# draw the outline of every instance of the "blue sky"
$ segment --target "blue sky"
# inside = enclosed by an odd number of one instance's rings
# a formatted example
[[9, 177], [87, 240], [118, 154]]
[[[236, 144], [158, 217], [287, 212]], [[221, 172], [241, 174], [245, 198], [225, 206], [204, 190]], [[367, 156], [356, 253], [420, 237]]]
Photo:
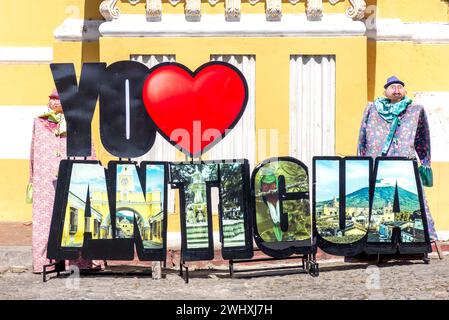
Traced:
[[[155, 190], [163, 191], [164, 187], [164, 172], [163, 165], [147, 165], [146, 170], [146, 192], [151, 192]], [[117, 165], [117, 174], [122, 173], [126, 166], [132, 174], [134, 183], [134, 192], [141, 192], [141, 187], [139, 181], [136, 167], [133, 165]]]
[[[70, 191], [83, 200], [85, 200], [87, 189], [87, 183], [89, 185], [91, 192], [97, 191], [102, 192], [107, 192], [105, 177], [105, 170], [101, 165], [93, 164], [74, 164], [72, 170], [72, 175], [70, 185]], [[162, 165], [148, 165], [146, 172], [146, 191], [150, 192], [154, 190], [158, 190], [163, 191], [164, 187], [164, 170]], [[130, 172], [132, 172], [133, 178], [135, 185], [134, 191], [141, 192], [141, 187], [138, 179], [137, 172], [134, 165], [117, 165], [117, 173], [121, 173], [124, 169], [125, 166], [128, 166]]]
[[[320, 160], [316, 162], [316, 179], [317, 183], [316, 188], [316, 202], [331, 200], [335, 197], [339, 199], [339, 161], [335, 160]], [[353, 192], [369, 186], [369, 161], [353, 160], [348, 160], [346, 163], [346, 194], [349, 194]]]
[[317, 160], [316, 163], [316, 201], [319, 202], [329, 200], [335, 197], [339, 198], [339, 161], [333, 160]]
[[163, 165], [147, 165], [146, 172], [146, 192], [150, 192], [154, 190], [158, 190], [162, 192], [164, 189], [164, 172]]
[[369, 161], [353, 160], [347, 160], [345, 169], [346, 173], [346, 195], [350, 194], [354, 192], [363, 188], [369, 188], [369, 171], [370, 173]]
[[417, 189], [415, 177], [415, 173], [412, 161], [406, 161], [399, 160], [395, 161], [382, 161], [379, 163], [378, 172], [376, 179], [376, 187], [387, 186], [395, 186], [397, 180], [398, 186], [410, 192], [417, 194]]
[[[395, 186], [397, 180], [398, 186], [417, 195], [417, 190], [413, 163], [410, 161], [389, 161], [381, 161], [379, 164], [376, 187], [389, 186]], [[339, 198], [339, 161], [333, 160], [318, 160], [316, 163], [316, 202], [331, 200], [335, 197]], [[346, 163], [346, 195], [369, 186], [368, 178], [369, 170], [369, 161], [356, 161], [348, 160]]]
[[70, 191], [80, 198], [84, 201], [86, 199], [87, 189], [87, 184], [89, 183], [91, 193], [92, 192], [98, 191], [101, 192], [106, 192], [106, 188], [105, 173], [104, 169], [101, 165], [95, 164], [87, 164], [75, 163], [72, 168], [72, 173], [70, 185]]

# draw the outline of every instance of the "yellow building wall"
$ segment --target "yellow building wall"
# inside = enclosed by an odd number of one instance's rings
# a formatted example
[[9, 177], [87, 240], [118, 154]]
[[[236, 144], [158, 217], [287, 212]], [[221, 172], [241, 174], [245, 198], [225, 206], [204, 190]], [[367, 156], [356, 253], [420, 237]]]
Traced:
[[[77, 232], [72, 235], [73, 243], [77, 246], [81, 247], [84, 239], [85, 225], [85, 213], [84, 209], [78, 208], [77, 221]], [[67, 206], [65, 214], [64, 224], [62, 237], [61, 242], [61, 246], [65, 247], [66, 246], [70, 246], [70, 237], [71, 239], [70, 230], [70, 208], [71, 207]], [[92, 232], [93, 228], [93, 219], [91, 219], [90, 227]]]
[[375, 1], [367, 1], [367, 4], [377, 5], [377, 15], [379, 18], [400, 19], [405, 22], [449, 22], [449, 17], [448, 2], [445, 0], [379, 0]]
[[31, 204], [27, 204], [25, 201], [25, 196], [29, 173], [29, 161], [25, 160], [3, 159], [0, 162], [0, 176], [1, 174], [0, 191], [1, 196], [0, 199], [0, 221], [31, 221]]
[[[0, 42], [1, 46], [23, 46], [28, 47], [51, 46], [53, 42], [53, 31], [67, 18], [82, 18], [84, 14], [84, 0], [44, 0], [34, 1], [30, 0], [20, 1], [16, 1], [2, 0], [0, 14]], [[3, 32], [3, 30], [8, 30], [8, 32]]]
[[[68, 18], [84, 18], [101, 19], [98, 9], [100, 0], [41, 0], [37, 1], [27, 0], [20, 1], [0, 0], [0, 47], [53, 47], [54, 41], [53, 31]], [[46, 105], [48, 101], [48, 95], [54, 86], [50, 68], [48, 63], [0, 63], [0, 106], [29, 105]], [[25, 204], [25, 192], [28, 181], [29, 161], [20, 159], [0, 159], [0, 173], [2, 177], [0, 185], [0, 194], [8, 196], [0, 198], [0, 221], [31, 221], [31, 204]], [[83, 48], [79, 56], [74, 56], [71, 45], [64, 46], [63, 51], [67, 50], [68, 54], [55, 54], [55, 56], [66, 57], [70, 56], [70, 59], [59, 61], [68, 62], [81, 62], [81, 59], [94, 61], [98, 60], [98, 42], [95, 49], [95, 44], [78, 45]], [[20, 134], [21, 127], [18, 131], [10, 134]]]

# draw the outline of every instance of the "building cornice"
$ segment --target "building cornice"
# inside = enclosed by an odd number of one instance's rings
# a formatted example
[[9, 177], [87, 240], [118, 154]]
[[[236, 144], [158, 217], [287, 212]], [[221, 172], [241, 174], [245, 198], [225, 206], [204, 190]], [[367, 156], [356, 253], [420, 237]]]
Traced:
[[418, 23], [414, 22], [404, 22], [400, 19], [377, 19], [373, 21], [372, 29], [368, 25], [367, 35], [370, 40], [383, 41], [410, 41], [415, 43], [444, 44], [449, 44], [449, 23], [425, 22]]
[[105, 21], [103, 20], [92, 20], [76, 19], [71, 18], [64, 20], [64, 22], [54, 30], [54, 39], [61, 41], [98, 41], [100, 35], [98, 30], [100, 25]]
[[[112, 21], [97, 20], [67, 19], [54, 31], [55, 39], [61, 41], [98, 41], [100, 36], [111, 37], [157, 37], [184, 36], [188, 37], [225, 36], [257, 36], [264, 37], [287, 36], [321, 37], [360, 36], [366, 35], [370, 40], [399, 42], [404, 41], [426, 44], [449, 44], [449, 24], [434, 22], [404, 22], [400, 19], [380, 19], [361, 21], [354, 20], [343, 14], [324, 14], [317, 19], [310, 19], [310, 15], [302, 14], [284, 14], [281, 19], [276, 19], [274, 15], [272, 21], [267, 21], [266, 14], [249, 14], [241, 15], [237, 21], [238, 11], [233, 20], [227, 16], [203, 14], [200, 19], [186, 19], [185, 14], [166, 14], [156, 21], [149, 21], [146, 14], [121, 15]], [[51, 61], [49, 50], [40, 48], [33, 54], [24, 53], [28, 57], [35, 56], [29, 62]], [[26, 61], [30, 58], [21, 60], [21, 54], [9, 53], [0, 53], [0, 61]]]
[[103, 23], [99, 29], [101, 36], [106, 37], [173, 37], [184, 36], [188, 37], [225, 36], [250, 37], [257, 36], [265, 37], [284, 36], [333, 37], [344, 36], [364, 36], [366, 29], [363, 22], [350, 19], [344, 14], [323, 15], [319, 21], [310, 21], [305, 14], [299, 15], [284, 14], [281, 21], [266, 21], [265, 14], [250, 14], [242, 15], [240, 21], [227, 22], [225, 16], [217, 15], [202, 15], [201, 21], [187, 21], [183, 15], [163, 15], [162, 20], [157, 22], [148, 22], [145, 15], [127, 15], [123, 14], [117, 19]]

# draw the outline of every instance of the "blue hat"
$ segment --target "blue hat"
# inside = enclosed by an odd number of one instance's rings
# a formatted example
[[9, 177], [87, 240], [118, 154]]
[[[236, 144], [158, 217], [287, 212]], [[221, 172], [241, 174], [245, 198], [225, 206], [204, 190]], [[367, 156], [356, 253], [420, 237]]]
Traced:
[[400, 85], [405, 86], [404, 82], [403, 82], [400, 80], [395, 76], [392, 76], [388, 78], [386, 84], [384, 85], [384, 89], [387, 89], [390, 85], [398, 83], [396, 84], [402, 84]]

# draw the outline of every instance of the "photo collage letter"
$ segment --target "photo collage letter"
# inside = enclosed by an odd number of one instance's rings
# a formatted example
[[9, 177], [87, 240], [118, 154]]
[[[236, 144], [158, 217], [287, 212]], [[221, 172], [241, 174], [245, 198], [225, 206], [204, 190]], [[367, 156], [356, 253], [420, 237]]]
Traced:
[[[259, 163], [251, 174], [248, 159], [221, 159], [201, 160], [202, 155], [222, 140], [236, 125], [244, 114], [248, 100], [248, 86], [243, 73], [231, 64], [219, 61], [207, 62], [194, 71], [179, 63], [163, 63], [150, 68], [136, 61], [118, 61], [108, 66], [104, 63], [84, 63], [78, 84], [74, 64], [51, 64], [51, 70], [66, 118], [68, 131], [67, 154], [69, 158], [60, 162], [47, 254], [49, 259], [68, 260], [81, 258], [97, 260], [133, 260], [136, 251], [140, 260], [161, 261], [166, 260], [169, 216], [167, 212], [168, 185], [177, 190], [181, 231], [181, 257], [185, 261], [214, 259], [214, 242], [220, 241], [223, 259], [249, 259], [253, 257], [253, 239], [262, 252], [272, 257], [282, 258], [297, 254], [315, 254], [318, 247], [329, 254], [349, 256], [365, 252], [370, 254], [389, 253], [431, 253], [422, 186], [416, 160], [402, 158], [382, 157], [375, 159], [363, 157], [313, 157], [311, 185], [309, 185], [309, 169], [299, 160], [292, 157], [271, 158]], [[185, 156], [185, 162], [144, 161], [140, 163], [131, 160], [149, 153], [158, 134]], [[119, 159], [104, 166], [99, 161], [85, 160], [92, 150], [92, 123], [97, 100], [99, 104], [100, 140], [106, 151]], [[218, 205], [213, 207], [213, 193], [218, 190]]]

